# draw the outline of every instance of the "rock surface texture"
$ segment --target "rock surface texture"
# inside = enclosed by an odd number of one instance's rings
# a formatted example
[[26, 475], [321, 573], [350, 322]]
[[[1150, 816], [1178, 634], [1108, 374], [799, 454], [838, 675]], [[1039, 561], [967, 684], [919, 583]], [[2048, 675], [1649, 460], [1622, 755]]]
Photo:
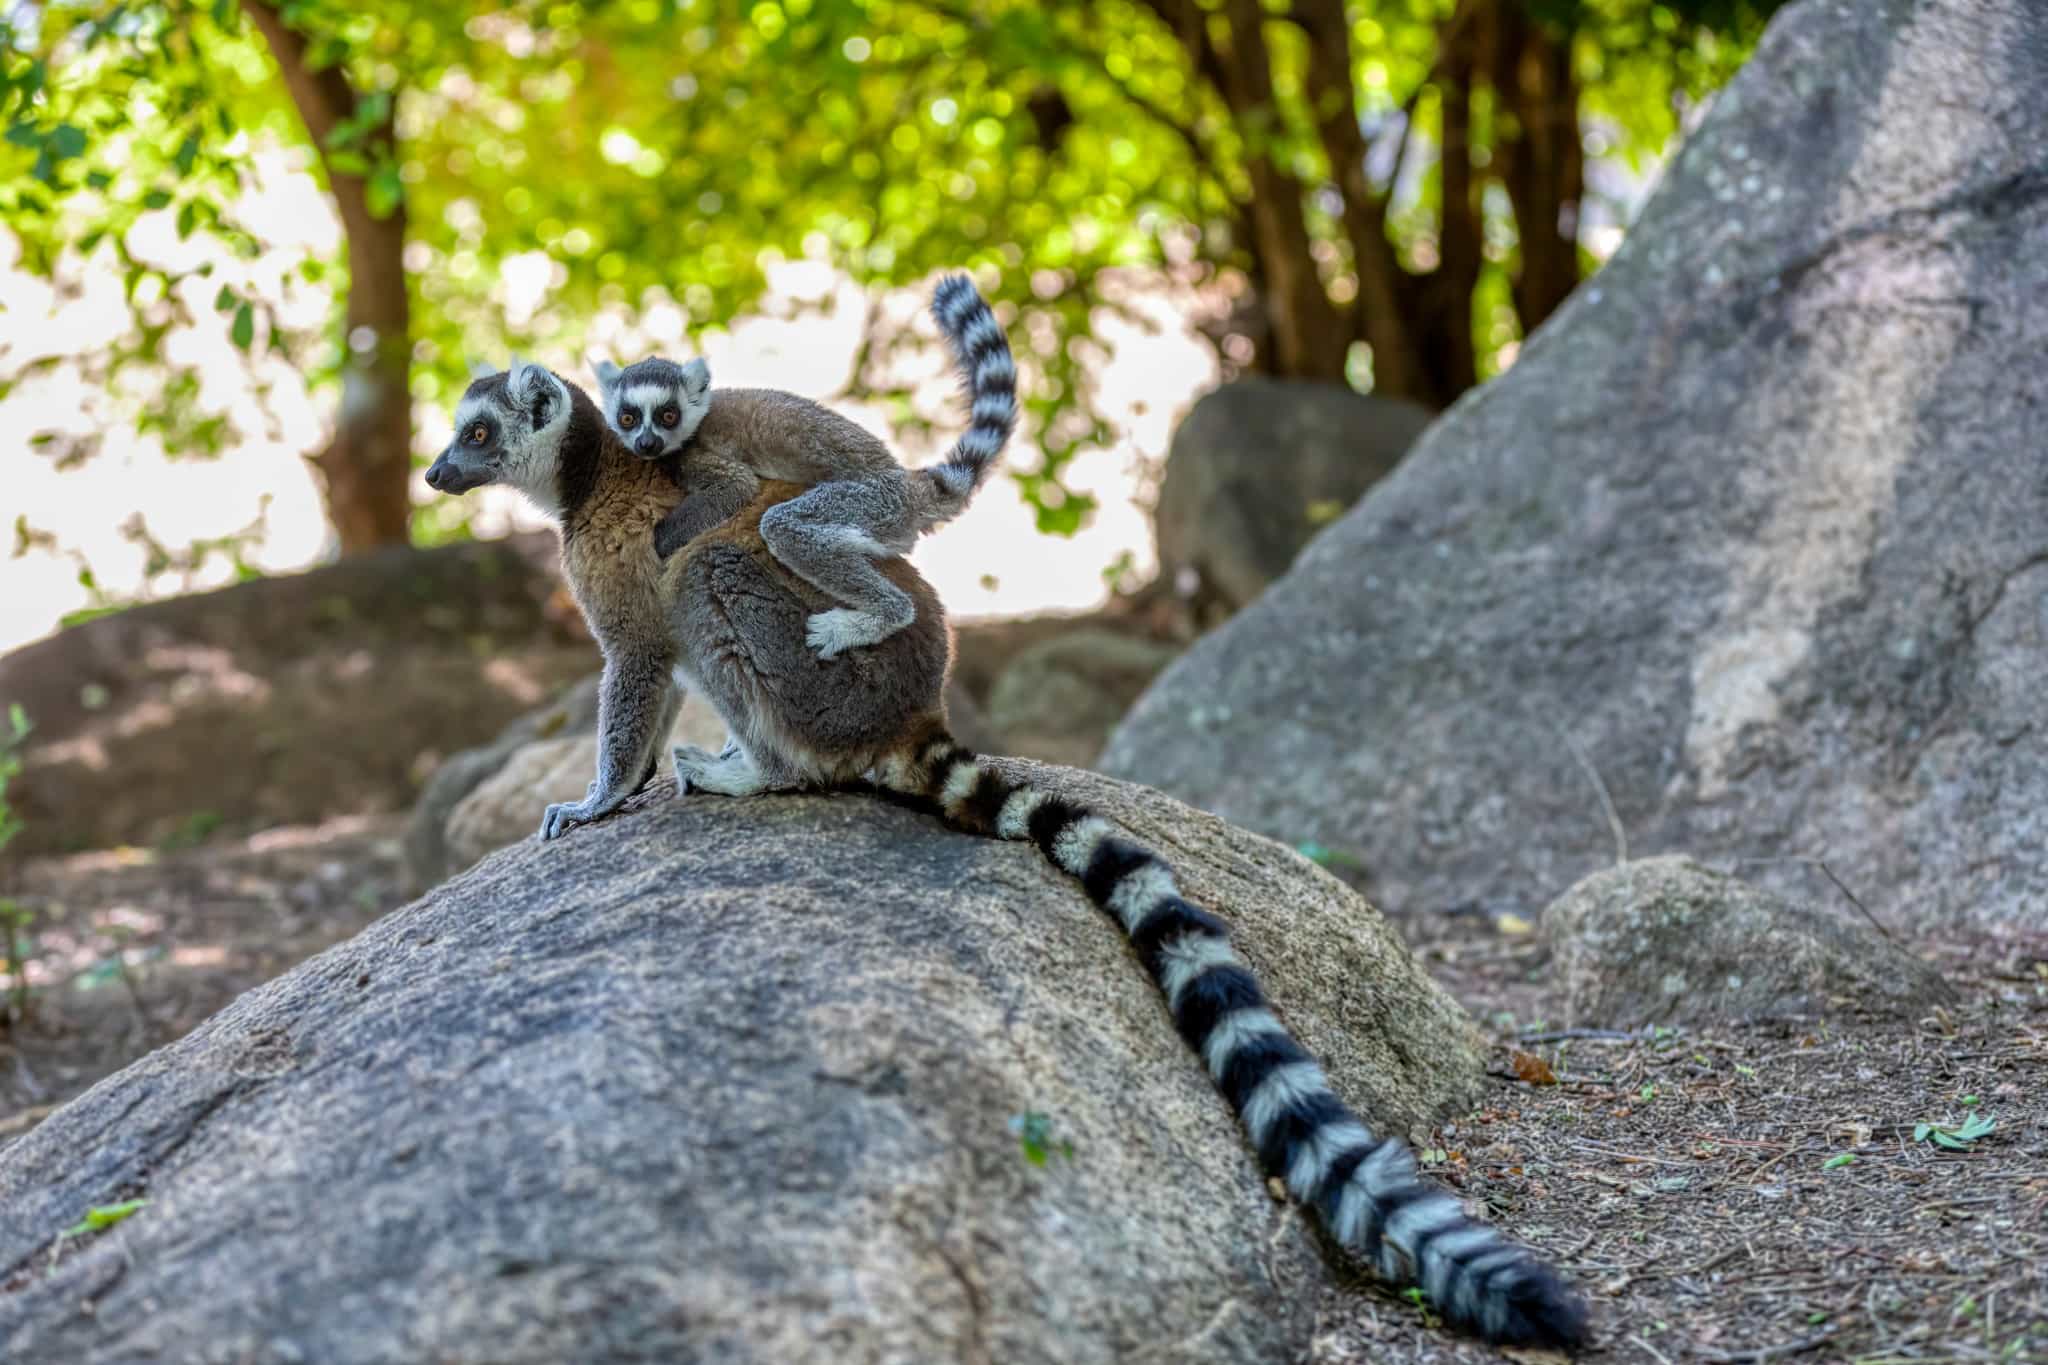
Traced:
[[1552, 950], [1570, 1024], [1629, 1029], [1782, 1016], [1860, 1013], [1915, 1018], [1938, 1005], [1955, 1003], [1956, 993], [1930, 967], [1897, 948], [1869, 924], [1775, 897], [1680, 855], [1637, 860], [1590, 875], [1549, 906], [1541, 930]]
[[[554, 843], [515, 846], [233, 1004], [197, 1030], [94, 1088], [0, 1153], [0, 1359], [30, 1361], [538, 1362], [636, 1360], [856, 1364], [903, 1360], [1078, 1365], [1139, 1358], [1259, 1364], [1301, 1355], [1327, 1275], [1306, 1220], [1272, 1202], [1228, 1108], [1179, 1039], [1118, 929], [1030, 848], [950, 833], [928, 817], [862, 796], [663, 799], [652, 793], [627, 812]], [[1473, 1102], [1481, 1079], [1476, 1033], [1369, 906], [1295, 854], [1147, 791], [1072, 772], [1038, 770], [1040, 780], [1115, 817], [1178, 863], [1189, 893], [1240, 925], [1239, 944], [1338, 1089], [1393, 1131]], [[131, 1219], [51, 1253], [53, 1235], [96, 1203], [147, 1198]], [[1044, 1113], [1055, 1153], [1043, 1167], [1025, 1160], [1009, 1120]]]
[[34, 725], [21, 778], [9, 792], [27, 826], [12, 852], [33, 853], [152, 843], [222, 827], [231, 830], [313, 822], [334, 814], [403, 810], [415, 798], [421, 754], [450, 753], [479, 742], [589, 669], [595, 651], [551, 620], [553, 537], [527, 536], [511, 542], [375, 552], [326, 567], [133, 608], [74, 627], [0, 658], [0, 710], [19, 702]]
[[1160, 561], [1165, 575], [1194, 570], [1206, 595], [1227, 612], [1243, 608], [1283, 573], [1318, 529], [1349, 509], [1372, 484], [1392, 469], [1430, 423], [1430, 412], [1419, 405], [1318, 382], [1247, 378], [1215, 390], [1198, 401], [1174, 434], [1156, 511]]
[[2042, 458], [2048, 410], [2048, 204], [2048, 7], [2030, 0], [1806, 1], [1781, 12], [1755, 56], [1691, 137], [1616, 257], [1526, 345], [1511, 372], [1459, 403], [1352, 513], [1310, 545], [1285, 580], [1167, 670], [1112, 738], [1099, 765], [1290, 841], [1315, 839], [1361, 859], [1379, 902], [1396, 911], [1480, 904], [1530, 913], [1626, 849], [1752, 860], [1758, 882], [1800, 900], [1832, 894], [1803, 854], [1826, 862], [1887, 921], [2024, 921], [2048, 914], [2048, 480]]

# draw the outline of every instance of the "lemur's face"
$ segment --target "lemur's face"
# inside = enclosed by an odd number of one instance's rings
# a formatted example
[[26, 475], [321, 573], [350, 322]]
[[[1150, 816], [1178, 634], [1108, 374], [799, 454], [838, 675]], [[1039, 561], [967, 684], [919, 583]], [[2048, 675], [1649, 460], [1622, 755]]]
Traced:
[[459, 494], [492, 483], [504, 483], [521, 491], [546, 513], [557, 512], [561, 441], [569, 425], [571, 405], [567, 384], [542, 366], [527, 364], [473, 381], [458, 404], [452, 440], [426, 473], [429, 486], [442, 493]]
[[596, 365], [607, 423], [633, 453], [647, 460], [660, 459], [678, 451], [691, 439], [709, 407], [709, 368], [701, 358], [679, 365], [653, 357], [621, 370], [605, 361]]

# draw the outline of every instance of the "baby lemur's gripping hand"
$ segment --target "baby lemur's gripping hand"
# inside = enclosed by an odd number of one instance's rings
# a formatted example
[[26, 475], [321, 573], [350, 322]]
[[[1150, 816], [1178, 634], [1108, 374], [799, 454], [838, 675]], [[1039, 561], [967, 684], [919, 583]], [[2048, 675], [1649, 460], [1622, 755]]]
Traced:
[[654, 547], [658, 557], [665, 560], [693, 539], [733, 518], [753, 500], [759, 490], [759, 480], [752, 470], [736, 460], [701, 458], [689, 463], [689, 486], [682, 500], [654, 527]]

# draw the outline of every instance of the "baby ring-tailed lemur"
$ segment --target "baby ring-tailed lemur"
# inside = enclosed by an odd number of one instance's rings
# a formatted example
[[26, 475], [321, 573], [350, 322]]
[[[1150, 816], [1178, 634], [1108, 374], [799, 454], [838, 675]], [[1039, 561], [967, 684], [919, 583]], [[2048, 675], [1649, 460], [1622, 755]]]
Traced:
[[810, 618], [806, 640], [827, 660], [851, 648], [874, 644], [912, 622], [912, 599], [876, 568], [876, 561], [907, 553], [921, 534], [959, 515], [985, 478], [1016, 424], [1015, 369], [1002, 328], [967, 276], [943, 278], [935, 292], [931, 309], [955, 356], [971, 396], [971, 426], [942, 461], [915, 471], [905, 469], [881, 441], [849, 420], [805, 398], [775, 390], [711, 389], [708, 364], [701, 358], [680, 365], [661, 359], [645, 359], [623, 370], [605, 361], [594, 364], [608, 421], [622, 440], [642, 458], [660, 460], [680, 453], [685, 497], [656, 530], [656, 550], [662, 557], [750, 503], [763, 479], [814, 486], [770, 511], [762, 523], [763, 536], [778, 559], [839, 604]]
[[1263, 1168], [1318, 1212], [1336, 1241], [1393, 1281], [1418, 1284], [1447, 1319], [1500, 1342], [1574, 1346], [1584, 1339], [1585, 1307], [1563, 1280], [1529, 1251], [1467, 1216], [1454, 1196], [1423, 1180], [1401, 1139], [1374, 1135], [1332, 1090], [1321, 1068], [1281, 1022], [1219, 920], [1184, 899], [1166, 862], [1087, 810], [1004, 772], [961, 746], [948, 734], [941, 695], [951, 652], [941, 603], [903, 558], [882, 559], [875, 568], [914, 604], [912, 623], [871, 647], [823, 660], [806, 646], [807, 620], [831, 599], [772, 553], [766, 526], [804, 489], [766, 481], [738, 516], [697, 536], [664, 564], [650, 534], [679, 496], [667, 473], [628, 452], [585, 393], [548, 371], [529, 366], [473, 382], [457, 410], [454, 438], [427, 474], [430, 486], [452, 494], [493, 482], [513, 484], [559, 523], [567, 577], [604, 652], [598, 776], [583, 801], [548, 806], [540, 834], [547, 840], [614, 810], [651, 776], [682, 685], [700, 688], [738, 739], [728, 756], [685, 747], [674, 752], [681, 789], [734, 795], [850, 783], [865, 777], [976, 834], [1030, 841], [1119, 923], [1164, 997], [1171, 1019], [1241, 1119]]

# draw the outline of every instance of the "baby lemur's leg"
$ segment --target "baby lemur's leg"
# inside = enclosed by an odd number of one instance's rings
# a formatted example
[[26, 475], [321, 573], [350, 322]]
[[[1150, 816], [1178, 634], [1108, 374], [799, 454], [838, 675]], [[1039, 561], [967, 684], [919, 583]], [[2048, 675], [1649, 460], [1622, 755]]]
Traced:
[[685, 465], [686, 495], [656, 526], [654, 535], [656, 555], [663, 560], [699, 535], [731, 519], [754, 499], [760, 482], [749, 468], [733, 461], [688, 460]]
[[832, 659], [847, 649], [874, 644], [909, 625], [916, 617], [912, 599], [881, 574], [873, 561], [906, 552], [916, 538], [917, 522], [903, 489], [888, 483], [841, 481], [819, 485], [795, 498], [772, 507], [762, 516], [759, 530], [771, 553], [790, 569], [846, 606], [810, 616], [806, 640], [821, 658]]
[[544, 840], [554, 839], [576, 825], [591, 822], [617, 809], [652, 776], [658, 761], [659, 745], [672, 727], [678, 702], [667, 655], [650, 650], [641, 652], [619, 649], [608, 655], [600, 684], [598, 726], [599, 750], [597, 775], [582, 801], [547, 805], [539, 835]]

